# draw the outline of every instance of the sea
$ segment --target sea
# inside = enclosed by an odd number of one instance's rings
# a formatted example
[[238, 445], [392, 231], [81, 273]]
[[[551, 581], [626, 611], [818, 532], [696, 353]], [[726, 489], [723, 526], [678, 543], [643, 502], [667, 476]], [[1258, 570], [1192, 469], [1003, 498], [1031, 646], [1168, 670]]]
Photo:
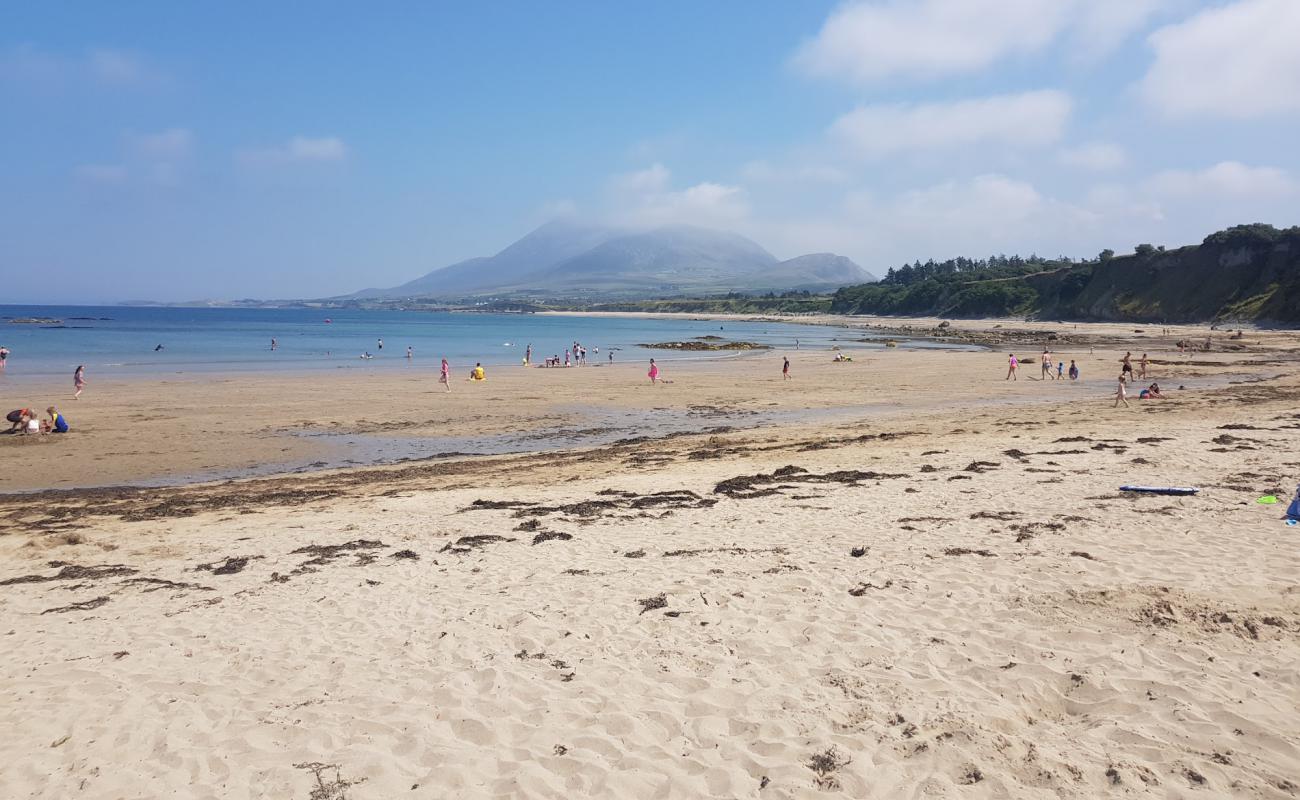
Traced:
[[[385, 370], [447, 358], [454, 367], [519, 365], [531, 344], [534, 365], [551, 355], [561, 357], [576, 342], [587, 349], [589, 363], [634, 361], [737, 357], [744, 352], [688, 352], [646, 349], [640, 345], [713, 336], [783, 348], [842, 349], [847, 352], [884, 347], [884, 337], [860, 330], [786, 322], [717, 320], [685, 317], [656, 318], [504, 313], [476, 313], [338, 309], [0, 305], [0, 345], [11, 350], [3, 376], [10, 380], [70, 373], [79, 365], [98, 378], [201, 372], [244, 372], [337, 369]], [[904, 347], [950, 346], [918, 340], [899, 342]]]

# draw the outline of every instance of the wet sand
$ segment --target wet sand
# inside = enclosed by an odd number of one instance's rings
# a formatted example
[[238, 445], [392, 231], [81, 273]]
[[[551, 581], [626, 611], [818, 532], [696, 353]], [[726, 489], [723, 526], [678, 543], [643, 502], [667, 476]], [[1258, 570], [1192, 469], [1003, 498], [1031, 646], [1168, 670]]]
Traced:
[[[1300, 379], [1288, 334], [1247, 334], [1247, 349], [1156, 366], [1170, 400], [1110, 408], [1119, 351], [1073, 346], [1086, 382], [1003, 381], [1005, 353], [879, 351], [844, 365], [807, 350], [671, 367], [667, 386], [649, 387], [642, 364], [574, 370], [494, 371], [487, 383], [440, 394], [433, 374], [303, 384], [300, 377], [93, 384], [81, 401], [63, 403], [80, 435], [0, 446], [7, 472], [31, 490], [183, 477], [195, 471], [337, 455], [303, 430], [421, 439], [583, 427], [584, 417], [649, 432], [586, 448], [434, 460], [170, 488], [110, 488], [0, 497], [0, 601], [9, 645], [0, 661], [0, 796], [385, 797], [893, 797], [1296, 796], [1300, 791], [1300, 607], [1298, 534], [1279, 519], [1300, 475]], [[1119, 484], [1199, 485], [1195, 497], [1125, 496]], [[655, 415], [697, 420], [709, 433], [655, 433]], [[791, 356], [794, 381], [780, 381], [780, 356]], [[1254, 503], [1275, 492], [1282, 505]]]

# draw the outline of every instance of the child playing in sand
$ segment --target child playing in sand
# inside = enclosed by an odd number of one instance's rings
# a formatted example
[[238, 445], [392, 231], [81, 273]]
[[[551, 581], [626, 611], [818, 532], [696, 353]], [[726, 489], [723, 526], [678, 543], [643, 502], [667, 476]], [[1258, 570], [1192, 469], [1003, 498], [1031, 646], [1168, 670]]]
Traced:
[[1009, 367], [1007, 375], [1004, 380], [1018, 380], [1017, 374], [1018, 364], [1018, 360], [1014, 354], [1010, 354], [1008, 363]]
[[50, 419], [40, 425], [41, 432], [56, 433], [68, 433], [69, 427], [65, 417], [56, 410], [55, 406], [51, 406], [46, 409]]
[[1126, 408], [1130, 407], [1126, 398], [1126, 391], [1125, 376], [1122, 372], [1118, 379], [1118, 387], [1115, 397], [1116, 399], [1113, 407], [1118, 407], [1121, 402], [1123, 403]]
[[28, 419], [33, 416], [33, 412], [29, 408], [14, 409], [6, 415], [6, 420], [12, 424], [7, 433], [16, 433], [23, 432], [26, 428]]

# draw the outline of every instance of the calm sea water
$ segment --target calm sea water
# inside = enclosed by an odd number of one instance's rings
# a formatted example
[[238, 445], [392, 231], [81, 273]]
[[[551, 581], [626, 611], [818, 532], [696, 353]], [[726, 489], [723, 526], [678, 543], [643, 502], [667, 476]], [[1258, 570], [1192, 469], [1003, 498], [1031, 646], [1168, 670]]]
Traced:
[[[8, 379], [69, 373], [81, 363], [96, 377], [202, 371], [304, 370], [322, 368], [382, 369], [408, 366], [405, 349], [412, 346], [415, 363], [435, 362], [446, 356], [457, 369], [480, 361], [486, 365], [520, 364], [527, 345], [532, 343], [534, 364], [551, 355], [561, 355], [576, 340], [588, 349], [588, 360], [605, 364], [612, 349], [617, 361], [701, 357], [697, 354], [643, 350], [638, 343], [686, 340], [707, 334], [783, 347], [824, 348], [837, 344], [847, 350], [881, 345], [851, 341], [868, 334], [829, 327], [785, 323], [557, 316], [520, 314], [427, 313], [394, 311], [56, 306], [0, 306], [0, 345], [12, 350], [5, 374]], [[60, 325], [14, 324], [13, 318], [45, 317], [61, 320]], [[273, 336], [279, 344], [275, 352], [269, 348]], [[368, 351], [374, 359], [360, 359]]]

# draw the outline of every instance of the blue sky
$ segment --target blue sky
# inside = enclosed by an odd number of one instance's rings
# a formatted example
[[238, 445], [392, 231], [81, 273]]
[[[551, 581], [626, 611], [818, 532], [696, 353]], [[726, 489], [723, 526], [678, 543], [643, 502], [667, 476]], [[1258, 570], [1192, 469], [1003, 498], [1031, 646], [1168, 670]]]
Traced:
[[1175, 246], [1239, 221], [1300, 225], [1300, 156], [1293, 144], [1300, 103], [1300, 2], [1294, 0], [901, 0], [845, 3], [775, 2], [311, 4], [41, 3], [10, 9], [0, 39], [0, 252], [8, 278], [1, 302], [321, 296], [404, 281], [455, 260], [494, 252], [549, 218], [564, 214], [638, 227], [689, 221], [748, 234], [781, 257], [828, 250], [848, 255], [877, 274], [904, 260], [1009, 252], [1085, 255], [1146, 241]]

